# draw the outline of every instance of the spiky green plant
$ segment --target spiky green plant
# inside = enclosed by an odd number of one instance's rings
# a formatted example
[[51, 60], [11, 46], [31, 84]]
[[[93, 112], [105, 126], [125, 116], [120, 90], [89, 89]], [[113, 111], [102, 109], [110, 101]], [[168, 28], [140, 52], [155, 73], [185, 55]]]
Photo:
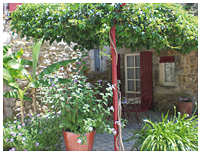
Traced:
[[175, 111], [173, 118], [168, 119], [168, 112], [164, 118], [163, 113], [162, 114], [162, 120], [158, 122], [152, 122], [154, 121], [148, 119], [144, 119], [144, 127], [140, 130], [136, 130], [128, 131], [133, 133], [134, 135], [129, 139], [124, 141], [136, 140], [134, 145], [131, 148], [131, 150], [150, 151], [198, 151], [198, 116], [194, 114], [197, 109], [197, 102], [196, 104], [196, 108], [193, 114], [189, 119], [188, 114], [184, 114], [184, 116], [181, 116], [180, 112], [178, 112], [178, 118], [176, 115], [176, 106], [175, 109], [174, 107]]

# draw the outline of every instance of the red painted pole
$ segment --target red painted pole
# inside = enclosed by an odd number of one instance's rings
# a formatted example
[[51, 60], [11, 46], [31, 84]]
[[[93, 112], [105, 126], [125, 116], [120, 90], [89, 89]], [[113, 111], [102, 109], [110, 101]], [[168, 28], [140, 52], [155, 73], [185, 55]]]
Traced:
[[[111, 50], [112, 66], [112, 84], [115, 85], [115, 89], [113, 89], [113, 106], [114, 110], [113, 115], [114, 128], [116, 131], [117, 132], [115, 136], [114, 137], [114, 150], [117, 151], [119, 150], [116, 148], [118, 147], [119, 149], [119, 140], [117, 141], [117, 147], [116, 146], [116, 142], [119, 131], [118, 133], [118, 125], [114, 123], [117, 121], [118, 121], [118, 101], [117, 84], [117, 67], [116, 56], [118, 56], [115, 51], [113, 46], [111, 42]], [[115, 27], [116, 23], [115, 22], [115, 18], [114, 20], [114, 25], [110, 31], [111, 35], [111, 38], [115, 47], [116, 47], [116, 36]], [[123, 3], [121, 6], [121, 7], [125, 5], [127, 3]]]
[[[113, 89], [113, 106], [114, 110], [113, 115], [114, 129], [115, 129], [117, 133], [114, 137], [114, 150], [117, 151], [118, 151], [117, 147], [116, 146], [116, 141], [118, 133], [118, 125], [114, 123], [116, 122], [114, 121], [118, 121], [118, 116], [117, 118], [118, 110], [118, 101], [117, 84], [117, 73], [116, 56], [117, 56], [113, 46], [111, 42], [111, 50], [112, 66], [112, 84], [115, 85], [115, 89]], [[115, 25], [117, 24], [114, 24], [114, 25], [110, 31], [111, 33], [111, 37], [114, 45], [116, 48], [116, 38]], [[117, 146], [119, 147], [119, 142], [117, 142]]]

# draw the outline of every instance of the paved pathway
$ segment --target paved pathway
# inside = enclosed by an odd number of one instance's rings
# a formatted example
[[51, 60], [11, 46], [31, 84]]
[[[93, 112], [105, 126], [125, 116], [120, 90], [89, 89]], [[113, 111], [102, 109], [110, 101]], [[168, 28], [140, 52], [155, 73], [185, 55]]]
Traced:
[[[105, 133], [101, 134], [97, 134], [96, 132], [95, 136], [93, 148], [93, 151], [114, 151], [114, 136], [111, 134]], [[126, 126], [122, 130], [122, 139], [125, 140], [130, 138], [133, 134], [134, 133], [128, 132], [128, 130], [139, 129], [139, 125], [137, 124], [137, 120], [135, 119], [135, 115], [132, 115], [132, 119], [130, 116], [129, 121]], [[161, 112], [157, 112], [149, 111], [149, 116], [153, 121], [157, 121], [157, 118], [154, 116], [157, 116], [160, 120], [161, 118]], [[124, 146], [124, 150], [126, 151], [130, 151], [131, 149], [131, 147], [134, 143], [134, 141], [130, 141], [126, 142], [123, 142]], [[66, 150], [64, 141], [63, 141], [61, 146], [64, 152]], [[144, 115], [145, 114], [141, 113], [141, 117], [144, 117]], [[142, 129], [142, 126], [141, 127]]]

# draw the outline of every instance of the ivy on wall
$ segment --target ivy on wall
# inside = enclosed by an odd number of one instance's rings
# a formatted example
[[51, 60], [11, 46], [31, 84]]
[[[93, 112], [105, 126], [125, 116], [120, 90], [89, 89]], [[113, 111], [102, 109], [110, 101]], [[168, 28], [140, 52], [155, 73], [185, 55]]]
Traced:
[[56, 40], [57, 42], [64, 41], [68, 43], [75, 42], [81, 45], [82, 49], [88, 49], [86, 50], [94, 49], [94, 45], [102, 47], [110, 45], [109, 36], [109, 32], [116, 20], [116, 27], [117, 48], [125, 47], [130, 48], [133, 53], [136, 49], [140, 50], [144, 47], [148, 49], [153, 48], [159, 52], [163, 49], [174, 49], [181, 53], [187, 54], [192, 50], [198, 50], [198, 17], [189, 14], [180, 4], [168, 3], [129, 3], [122, 7], [120, 7], [122, 3], [109, 4], [101, 3], [66, 3], [57, 3], [53, 4], [41, 3], [25, 3], [18, 7], [12, 14], [11, 30], [19, 33], [21, 37], [27, 37], [27, 41], [31, 37], [35, 39], [42, 39], [49, 41], [51, 45]]

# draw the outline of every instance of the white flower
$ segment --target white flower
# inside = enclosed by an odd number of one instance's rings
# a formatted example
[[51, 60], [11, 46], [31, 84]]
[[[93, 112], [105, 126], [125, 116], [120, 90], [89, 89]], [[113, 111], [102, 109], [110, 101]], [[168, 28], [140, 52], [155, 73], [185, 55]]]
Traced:
[[65, 99], [64, 97], [60, 97], [60, 98], [63, 102]]
[[113, 135], [116, 135], [117, 133], [115, 129], [113, 132]]
[[115, 124], [119, 125], [119, 121], [115, 121]]
[[110, 110], [114, 110], [113, 105], [112, 107], [111, 105]]
[[79, 138], [77, 142], [80, 144], [82, 143], [82, 140], [80, 139]]
[[167, 123], [169, 123], [169, 120], [167, 120]]
[[92, 131], [93, 129], [93, 127], [89, 127], [89, 131]]
[[115, 121], [115, 124], [122, 126], [122, 122], [121, 124], [120, 121]]
[[113, 127], [112, 129], [113, 135], [116, 135], [117, 133], [117, 132]]
[[43, 116], [44, 118], [49, 117], [50, 114], [45, 115]]
[[61, 115], [61, 110], [56, 113], [60, 115]]
[[24, 137], [23, 136], [22, 141], [25, 141], [26, 139], [26, 137]]

